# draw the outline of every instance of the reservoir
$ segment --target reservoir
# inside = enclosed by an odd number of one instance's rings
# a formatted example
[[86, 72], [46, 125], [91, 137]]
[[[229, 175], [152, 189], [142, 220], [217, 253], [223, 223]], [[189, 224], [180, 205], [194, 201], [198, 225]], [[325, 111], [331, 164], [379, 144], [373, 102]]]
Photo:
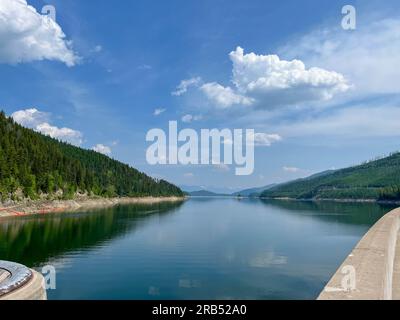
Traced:
[[193, 198], [181, 203], [165, 203], [150, 205], [137, 204], [90, 211], [0, 219], [0, 259], [21, 263], [40, 272], [43, 266], [53, 265], [56, 270], [56, 289], [47, 291], [48, 299], [276, 299], [315, 299], [359, 240], [377, 220], [395, 207], [370, 203], [300, 202], [251, 199], [219, 198]]

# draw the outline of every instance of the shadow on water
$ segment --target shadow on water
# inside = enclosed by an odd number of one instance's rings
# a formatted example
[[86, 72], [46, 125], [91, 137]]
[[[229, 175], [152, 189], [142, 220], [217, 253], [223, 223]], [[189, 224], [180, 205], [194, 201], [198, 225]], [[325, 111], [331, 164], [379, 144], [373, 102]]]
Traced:
[[262, 199], [261, 202], [266, 206], [268, 206], [282, 209], [286, 213], [291, 213], [298, 216], [314, 217], [327, 222], [337, 222], [347, 224], [372, 226], [376, 222], [384, 215], [390, 211], [398, 207], [396, 205], [372, 203], [355, 203], [345, 202], [323, 201], [314, 202], [310, 201], [297, 201], [275, 200], [268, 200]]
[[168, 203], [139, 204], [94, 210], [87, 212], [68, 213], [5, 219], [0, 222], [0, 259], [22, 263], [30, 267], [36, 267], [52, 258], [76, 250], [87, 250], [124, 235], [133, 231], [146, 223], [149, 219], [171, 214], [181, 206], [184, 202]]

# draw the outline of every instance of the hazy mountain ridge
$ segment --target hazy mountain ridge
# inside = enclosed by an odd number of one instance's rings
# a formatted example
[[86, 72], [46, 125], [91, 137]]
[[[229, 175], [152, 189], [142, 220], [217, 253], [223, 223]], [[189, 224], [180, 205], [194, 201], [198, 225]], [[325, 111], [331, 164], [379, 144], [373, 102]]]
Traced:
[[262, 187], [258, 187], [246, 189], [232, 193], [220, 193], [214, 192], [207, 190], [204, 189], [192, 191], [186, 191], [186, 193], [190, 196], [198, 196], [211, 197], [215, 196], [216, 197], [220, 196], [233, 197], [239, 197], [237, 196], [246, 197], [259, 197], [262, 192], [273, 187], [277, 185], [278, 184], [272, 184]]
[[268, 190], [272, 188], [277, 186], [279, 184], [272, 184], [261, 187], [257, 187], [253, 188], [245, 189], [241, 191], [233, 193], [232, 195], [235, 196], [252, 197], [256, 197], [260, 195], [263, 191]]
[[197, 191], [189, 192], [188, 195], [194, 197], [214, 197], [227, 196], [231, 196], [227, 194], [220, 194], [205, 190], [201, 190]]

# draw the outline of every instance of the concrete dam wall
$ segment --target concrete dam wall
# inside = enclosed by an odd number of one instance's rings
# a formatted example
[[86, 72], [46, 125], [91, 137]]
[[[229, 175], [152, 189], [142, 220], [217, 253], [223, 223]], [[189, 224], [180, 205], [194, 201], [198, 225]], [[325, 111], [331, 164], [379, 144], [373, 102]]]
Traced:
[[370, 229], [343, 263], [319, 296], [319, 300], [400, 300], [400, 239], [399, 235], [400, 225], [400, 208], [390, 212], [383, 217]]

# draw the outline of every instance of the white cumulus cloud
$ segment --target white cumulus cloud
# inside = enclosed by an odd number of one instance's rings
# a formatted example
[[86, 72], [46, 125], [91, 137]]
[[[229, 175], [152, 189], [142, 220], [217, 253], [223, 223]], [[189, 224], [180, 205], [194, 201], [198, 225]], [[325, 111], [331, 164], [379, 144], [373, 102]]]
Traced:
[[45, 135], [76, 145], [81, 145], [83, 141], [83, 136], [81, 132], [65, 127], [61, 128], [54, 126], [50, 124], [50, 116], [48, 113], [42, 112], [33, 107], [29, 109], [16, 111], [11, 116], [14, 120], [16, 122], [25, 127], [30, 128]]
[[187, 92], [188, 88], [193, 86], [197, 86], [201, 83], [201, 79], [200, 77], [196, 77], [194, 78], [182, 80], [178, 86], [177, 86], [176, 90], [171, 93], [174, 96], [180, 96]]
[[37, 12], [35, 8], [29, 5], [26, 0], [0, 0], [0, 63], [16, 64], [42, 60], [53, 60], [62, 62], [70, 67], [75, 65], [79, 59], [71, 48], [72, 44], [71, 41], [66, 40], [66, 37], [60, 26], [48, 16], [42, 15]]
[[92, 150], [105, 155], [110, 155], [112, 153], [111, 148], [102, 144], [98, 144], [92, 148]]
[[290, 61], [283, 60], [277, 55], [260, 55], [253, 53], [244, 54], [244, 48], [238, 47], [229, 55], [233, 65], [231, 86], [225, 86], [216, 82], [210, 82], [200, 85], [200, 80], [184, 80], [173, 95], [180, 95], [185, 94], [189, 85], [196, 85], [199, 89], [214, 106], [221, 109], [226, 109], [236, 105], [245, 106], [254, 106], [259, 108], [270, 109], [281, 106], [301, 105], [311, 102], [318, 102], [330, 100], [338, 94], [348, 91], [351, 87], [346, 78], [340, 73], [316, 67], [307, 68], [305, 64], [300, 60], [295, 59]]
[[327, 100], [333, 98], [335, 94], [347, 91], [350, 88], [343, 74], [314, 67], [307, 69], [304, 63], [299, 60], [286, 61], [281, 59], [276, 55], [258, 55], [254, 53], [244, 54], [244, 50], [239, 46], [236, 50], [230, 53], [230, 57], [233, 63], [233, 81], [239, 93], [255, 98], [259, 102], [261, 107], [270, 107], [276, 105], [281, 105], [300, 104], [305, 102]]
[[59, 128], [55, 126], [53, 126], [48, 123], [43, 123], [36, 126], [36, 131], [40, 132], [53, 138], [61, 140], [72, 143], [73, 144], [78, 145], [82, 144], [82, 134], [78, 131], [68, 128], [62, 127], [64, 128]]
[[234, 105], [250, 105], [254, 103], [254, 99], [247, 97], [237, 93], [230, 87], [225, 87], [215, 82], [211, 83], [207, 83], [201, 86], [201, 90], [206, 96], [210, 101], [220, 108], [226, 108], [230, 107]]
[[41, 124], [49, 121], [49, 114], [44, 112], [41, 112], [35, 108], [30, 108], [30, 109], [15, 111], [11, 116], [14, 120], [16, 122], [23, 126], [30, 128], [34, 128], [39, 125]]

